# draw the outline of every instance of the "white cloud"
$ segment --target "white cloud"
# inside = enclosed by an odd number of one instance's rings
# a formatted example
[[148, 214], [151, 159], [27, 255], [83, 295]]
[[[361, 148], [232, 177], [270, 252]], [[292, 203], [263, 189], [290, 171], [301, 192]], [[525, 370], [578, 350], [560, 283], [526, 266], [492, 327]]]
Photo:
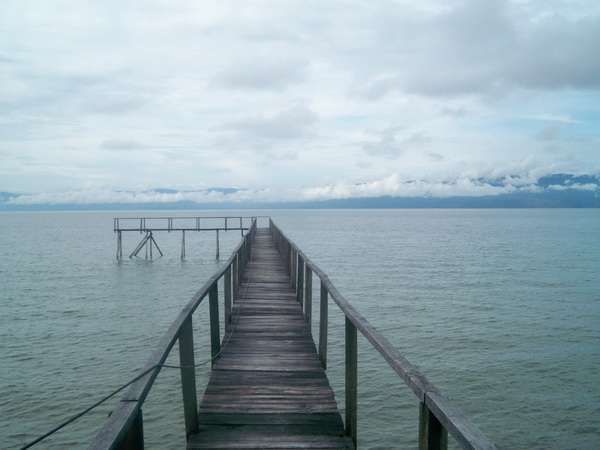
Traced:
[[[519, 175], [505, 176], [495, 179], [462, 177], [447, 179], [408, 179], [394, 173], [381, 178], [359, 183], [343, 182], [304, 188], [279, 190], [269, 189], [252, 190], [246, 189], [229, 192], [208, 189], [200, 190], [158, 190], [116, 191], [109, 189], [94, 189], [49, 193], [17, 195], [7, 202], [13, 205], [32, 205], [47, 204], [51, 205], [70, 204], [79, 205], [102, 204], [145, 204], [149, 203], [164, 204], [180, 202], [190, 202], [206, 204], [257, 202], [317, 201], [337, 199], [390, 196], [399, 197], [431, 197], [440, 198], [460, 196], [474, 197], [489, 196], [519, 192], [541, 192], [544, 188], [537, 183], [537, 177], [530, 173]], [[600, 191], [600, 183], [571, 183], [567, 185], [551, 185], [546, 188], [552, 190], [573, 190]]]
[[[25, 192], [108, 191], [184, 183], [188, 186], [241, 185], [249, 192], [275, 192], [303, 196], [302, 186], [321, 186], [314, 192], [374, 191], [395, 192], [389, 174], [398, 174], [399, 180], [470, 179], [491, 167], [508, 174], [529, 160], [528, 171], [561, 168], [577, 171], [600, 171], [598, 119], [600, 115], [600, 6], [593, 1], [489, 0], [347, 2], [199, 2], [148, 0], [141, 4], [133, 2], [60, 0], [56, 2], [6, 0], [0, 12], [0, 190]], [[447, 185], [423, 186], [399, 182], [398, 192], [445, 191]], [[464, 184], [464, 191], [488, 188]], [[380, 180], [363, 186], [355, 180]]]

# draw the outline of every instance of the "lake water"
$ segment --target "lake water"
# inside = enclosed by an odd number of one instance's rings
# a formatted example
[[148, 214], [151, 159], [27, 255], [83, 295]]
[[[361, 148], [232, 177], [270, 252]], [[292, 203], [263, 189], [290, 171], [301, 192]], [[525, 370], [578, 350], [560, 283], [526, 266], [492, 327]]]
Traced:
[[[354, 306], [473, 420], [501, 448], [538, 449], [598, 449], [600, 437], [600, 210], [277, 210], [240, 213], [269, 215], [321, 266]], [[86, 212], [0, 213], [0, 448], [18, 447], [134, 376], [177, 313], [215, 269], [213, 233], [188, 233], [187, 261], [179, 260], [180, 234], [157, 233], [156, 238], [166, 256], [155, 261], [131, 260], [116, 263], [112, 217], [136, 213]], [[364, 339], [359, 337], [359, 442], [362, 448], [416, 448], [418, 413], [416, 398]], [[184, 431], [178, 370], [163, 369], [144, 407], [146, 448], [182, 448]], [[41, 444], [39, 448], [84, 449], [115, 404], [113, 400]], [[334, 304], [330, 304], [329, 377], [343, 408], [343, 316]], [[209, 356], [207, 304], [202, 304], [194, 316], [197, 362]], [[239, 239], [238, 232], [221, 234], [221, 257], [226, 258]], [[124, 237], [124, 252], [132, 251], [140, 236], [133, 233]], [[199, 391], [206, 385], [207, 368], [197, 370]], [[177, 350], [170, 361], [177, 363]]]

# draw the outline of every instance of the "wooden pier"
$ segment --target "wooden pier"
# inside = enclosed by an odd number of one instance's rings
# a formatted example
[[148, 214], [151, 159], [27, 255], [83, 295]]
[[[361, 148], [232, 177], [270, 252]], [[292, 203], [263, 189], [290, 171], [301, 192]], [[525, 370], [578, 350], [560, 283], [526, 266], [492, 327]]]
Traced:
[[220, 241], [219, 236], [220, 232], [240, 231], [242, 238], [251, 225], [252, 221], [265, 216], [168, 216], [162, 217], [117, 217], [113, 219], [113, 230], [117, 236], [117, 242], [116, 259], [119, 261], [123, 259], [123, 233], [137, 233], [144, 235], [129, 256], [129, 258], [137, 257], [141, 251], [145, 249], [145, 259], [153, 260], [153, 248], [162, 258], [163, 254], [153, 234], [160, 232], [181, 232], [181, 249], [180, 256], [182, 260], [186, 258], [186, 232], [215, 232], [216, 252], [216, 259], [220, 258]]
[[[483, 434], [374, 328], [350, 304], [333, 285], [325, 273], [304, 254], [269, 218], [269, 228], [257, 228], [257, 220], [253, 219], [249, 230], [226, 263], [209, 279], [177, 317], [140, 373], [139, 379], [132, 385], [93, 441], [89, 449], [144, 449], [142, 405], [173, 346], [179, 343], [181, 382], [187, 445], [188, 449], [340, 449], [357, 448], [357, 414], [359, 393], [357, 337], [359, 331], [414, 393], [418, 401], [419, 436], [414, 436], [421, 450], [446, 450], [449, 433], [465, 449], [492, 450], [496, 448]], [[326, 375], [329, 303], [335, 303], [345, 315], [345, 416], [343, 421]], [[212, 367], [209, 382], [199, 403], [197, 394], [192, 321], [193, 313], [206, 296], [209, 304]], [[313, 283], [313, 275], [319, 280], [319, 347], [317, 351], [311, 335]], [[222, 280], [225, 331], [222, 340], [219, 325], [219, 286]]]
[[232, 309], [231, 326], [232, 333], [214, 364], [208, 385], [199, 407], [199, 431], [188, 438], [188, 448], [198, 449], [269, 448], [353, 448], [351, 439], [345, 436], [343, 424], [334, 396], [313, 343], [307, 321], [290, 282], [290, 276], [283, 264], [268, 230], [260, 229], [253, 244], [252, 257], [245, 270], [239, 288], [240, 294]]

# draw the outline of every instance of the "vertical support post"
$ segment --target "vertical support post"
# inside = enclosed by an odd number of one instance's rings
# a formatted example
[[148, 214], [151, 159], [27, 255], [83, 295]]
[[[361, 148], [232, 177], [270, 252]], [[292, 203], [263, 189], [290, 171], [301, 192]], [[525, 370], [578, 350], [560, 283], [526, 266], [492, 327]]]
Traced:
[[237, 253], [233, 261], [233, 300], [238, 299], [239, 297], [239, 268], [238, 255]]
[[292, 272], [290, 277], [292, 282], [292, 289], [296, 289], [297, 275], [298, 259], [298, 252], [297, 254], [295, 249], [292, 252]]
[[323, 281], [321, 279], [320, 288], [320, 311], [319, 334], [319, 356], [323, 368], [327, 370], [327, 351], [328, 329], [328, 291]]
[[217, 229], [216, 232], [216, 259], [218, 260], [220, 255], [219, 248], [219, 229]]
[[162, 258], [163, 254], [155, 239], [153, 237], [151, 232], [150, 238], [151, 242], [151, 245], [154, 245]]
[[153, 260], [153, 239], [151, 231], [150, 233], [150, 237], [148, 241], [149, 247], [149, 252], [150, 260]]
[[355, 325], [346, 316], [345, 323], [345, 420], [345, 434], [351, 438], [356, 448], [357, 443], [357, 360], [357, 331]]
[[117, 250], [116, 257], [117, 261], [123, 260], [122, 259], [122, 233], [119, 229], [119, 231], [117, 231]]
[[198, 422], [197, 401], [196, 382], [194, 352], [193, 333], [191, 314], [185, 321], [182, 326], [178, 338], [179, 344], [180, 366], [181, 380], [186, 436], [198, 431]]
[[297, 287], [296, 291], [297, 295], [297, 300], [302, 306], [304, 298], [304, 261], [302, 256], [298, 255], [297, 276]]
[[309, 333], [312, 337], [312, 271], [307, 265], [305, 268], [305, 303], [305, 319], [308, 325]]
[[185, 230], [182, 230], [182, 234], [181, 249], [181, 260], [184, 260], [186, 256], [186, 252], [185, 245], [186, 247], [185, 238]]
[[419, 450], [447, 450], [447, 431], [435, 416], [429, 409], [425, 402], [420, 402], [419, 407]]
[[212, 364], [214, 366], [215, 360], [220, 352], [220, 337], [218, 303], [218, 282], [215, 280], [209, 291], [209, 306], [210, 324], [211, 346], [211, 352]]
[[243, 229], [243, 221], [241, 216], [239, 219], [239, 225], [242, 238], [244, 236]]
[[229, 265], [226, 270], [224, 276], [224, 319], [225, 335], [230, 331], [231, 323], [232, 296], [232, 286], [231, 265]]
[[134, 420], [122, 441], [116, 446], [117, 450], [144, 450], [143, 423], [143, 418], [142, 409], [140, 408], [137, 413]]
[[291, 286], [294, 290], [296, 286], [296, 274], [297, 258], [297, 254], [296, 252], [293, 248], [291, 252], [290, 271]]
[[245, 270], [247, 262], [247, 242], [246, 235], [243, 240], [242, 246], [241, 251], [242, 249], [241, 256], [242, 254], [241, 263], [241, 269], [242, 273]]

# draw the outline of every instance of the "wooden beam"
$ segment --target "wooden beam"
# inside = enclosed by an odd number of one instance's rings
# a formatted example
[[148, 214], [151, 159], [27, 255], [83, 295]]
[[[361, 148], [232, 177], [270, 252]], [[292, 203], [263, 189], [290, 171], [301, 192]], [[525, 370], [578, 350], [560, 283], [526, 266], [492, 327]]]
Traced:
[[425, 402], [419, 402], [419, 450], [447, 450], [447, 431], [433, 413], [429, 409]]
[[320, 288], [320, 311], [319, 334], [319, 355], [323, 368], [327, 370], [327, 350], [328, 328], [328, 293], [325, 285], [321, 279]]
[[232, 297], [232, 286], [231, 265], [229, 265], [226, 270], [224, 276], [224, 321], [225, 333], [228, 333], [230, 331], [231, 323]]
[[129, 429], [126, 433], [122, 441], [117, 445], [115, 447], [116, 450], [144, 450], [143, 422], [143, 416], [141, 407], [137, 412]]
[[220, 337], [218, 303], [218, 284], [216, 280], [209, 291], [209, 307], [210, 323], [211, 345], [211, 355], [213, 366], [215, 361], [215, 360], [220, 352]]
[[191, 316], [183, 323], [179, 336], [179, 347], [181, 382], [183, 399], [184, 418], [186, 433], [187, 436], [198, 431], [198, 419], [197, 402], [196, 381], [194, 351], [193, 334], [192, 320]]
[[298, 257], [297, 276], [297, 286], [296, 290], [297, 296], [297, 300], [302, 306], [304, 298], [304, 259], [300, 256]]
[[356, 447], [357, 442], [357, 385], [358, 381], [357, 364], [357, 330], [353, 323], [347, 317], [345, 320], [345, 410], [345, 432], [352, 440]]
[[308, 331], [312, 336], [312, 272], [310, 268], [306, 266], [305, 275], [305, 297], [304, 308], [305, 318], [308, 325]]

